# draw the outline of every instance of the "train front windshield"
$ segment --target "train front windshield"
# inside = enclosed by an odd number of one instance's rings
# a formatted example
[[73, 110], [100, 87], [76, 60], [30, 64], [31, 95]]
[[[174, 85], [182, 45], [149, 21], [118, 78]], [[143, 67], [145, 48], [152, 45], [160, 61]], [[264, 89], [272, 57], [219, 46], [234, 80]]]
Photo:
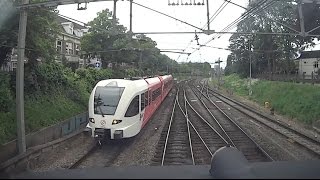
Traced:
[[98, 86], [96, 89], [94, 97], [94, 112], [95, 114], [108, 115], [114, 115], [118, 105], [121, 97], [124, 90], [124, 87], [102, 87]]

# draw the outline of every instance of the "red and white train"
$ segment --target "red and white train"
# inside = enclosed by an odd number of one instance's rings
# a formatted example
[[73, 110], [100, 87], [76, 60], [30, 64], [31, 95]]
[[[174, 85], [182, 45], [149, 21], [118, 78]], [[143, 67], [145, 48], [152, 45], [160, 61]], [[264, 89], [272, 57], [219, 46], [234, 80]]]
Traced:
[[142, 79], [137, 80], [115, 79], [102, 80], [96, 84], [90, 95], [88, 108], [89, 114], [89, 122], [87, 127], [91, 129], [92, 137], [117, 139], [133, 137], [139, 133], [140, 131], [146, 124], [170, 91], [173, 84], [173, 79], [171, 75], [165, 75], [152, 78]]

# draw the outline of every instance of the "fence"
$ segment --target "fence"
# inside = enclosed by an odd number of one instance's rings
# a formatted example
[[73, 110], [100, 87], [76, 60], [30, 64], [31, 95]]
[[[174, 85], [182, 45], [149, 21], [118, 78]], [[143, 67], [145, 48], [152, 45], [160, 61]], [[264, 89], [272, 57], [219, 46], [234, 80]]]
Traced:
[[304, 83], [309, 83], [313, 84], [317, 83], [320, 84], [320, 75], [318, 74], [315, 75], [313, 72], [311, 75], [307, 75], [303, 74], [304, 75], [294, 74], [274, 74], [270, 73], [272, 74], [259, 74], [255, 75], [255, 78], [263, 79], [273, 81], [282, 81], [287, 82]]
[[[47, 143], [63, 137], [72, 133], [80, 129], [85, 127], [88, 121], [88, 112], [84, 112], [57, 124], [45, 128], [33, 133], [26, 135], [26, 144], [27, 148], [29, 148]], [[0, 145], [0, 164], [5, 161], [17, 155], [18, 153], [17, 144], [17, 140], [14, 140], [2, 145]]]

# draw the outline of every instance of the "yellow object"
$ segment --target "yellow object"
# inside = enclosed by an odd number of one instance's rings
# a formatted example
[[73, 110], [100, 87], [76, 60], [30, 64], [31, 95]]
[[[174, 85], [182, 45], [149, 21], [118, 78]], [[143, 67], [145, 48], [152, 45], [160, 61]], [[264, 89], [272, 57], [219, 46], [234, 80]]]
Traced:
[[265, 108], [270, 108], [270, 103], [269, 102], [265, 102], [265, 104], [264, 102]]

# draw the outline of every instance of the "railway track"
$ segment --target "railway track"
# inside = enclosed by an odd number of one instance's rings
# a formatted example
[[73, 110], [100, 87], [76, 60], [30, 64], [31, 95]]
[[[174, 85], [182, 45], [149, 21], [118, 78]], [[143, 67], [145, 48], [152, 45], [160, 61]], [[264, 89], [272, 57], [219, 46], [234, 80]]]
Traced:
[[[162, 135], [158, 144], [156, 155], [154, 157], [153, 161], [153, 165], [181, 165], [179, 164], [187, 165], [191, 165], [210, 164], [212, 155], [216, 149], [212, 150], [213, 147], [212, 144], [220, 142], [219, 146], [216, 146], [216, 148], [221, 147], [226, 144], [218, 138], [214, 137], [214, 133], [212, 134], [213, 130], [208, 129], [208, 125], [205, 125], [198, 117], [197, 121], [193, 118], [191, 114], [193, 113], [189, 106], [189, 102], [187, 100], [185, 92], [180, 89], [177, 93], [175, 103], [172, 112], [170, 120], [166, 128], [163, 130]], [[211, 144], [207, 143], [211, 140]]]
[[[228, 142], [228, 144], [235, 147], [241, 151], [249, 162], [258, 162], [273, 161], [272, 157], [266, 153], [266, 151], [257, 143], [239, 126], [235, 123], [233, 119], [229, 117], [226, 113], [213, 102], [206, 98], [204, 93], [200, 91], [205, 89], [202, 88], [198, 89], [194, 88], [191, 88], [193, 92], [198, 98], [201, 103], [211, 116], [214, 120], [210, 121], [213, 126], [217, 127], [221, 133], [225, 138]], [[200, 98], [204, 96], [205, 98]]]
[[181, 96], [180, 92], [178, 88], [170, 119], [167, 124], [164, 128], [161, 135], [157, 148], [156, 153], [152, 161], [153, 161], [152, 165], [175, 165], [186, 164], [190, 165], [194, 164], [192, 151], [190, 145], [189, 131], [186, 118], [183, 113], [180, 107], [179, 102], [179, 95], [181, 99]]
[[188, 100], [184, 90], [185, 104], [185, 109], [186, 115], [188, 118], [191, 129], [191, 130], [195, 132], [197, 136], [193, 135], [192, 137], [191, 135], [192, 141], [193, 147], [194, 147], [196, 143], [200, 143], [200, 141], [202, 145], [202, 149], [198, 148], [199, 149], [193, 148], [196, 155], [201, 156], [202, 155], [203, 156], [196, 159], [198, 163], [196, 164], [210, 164], [211, 162], [211, 158], [215, 151], [224, 146], [228, 146], [228, 143], [218, 131], [197, 111], [195, 109], [192, 105], [190, 101]]
[[[175, 165], [180, 164], [189, 165], [210, 164], [212, 156], [216, 150], [224, 146], [228, 146], [232, 144], [225, 138], [227, 137], [217, 130], [217, 127], [212, 125], [211, 119], [204, 118], [202, 114], [194, 107], [194, 99], [188, 98], [185, 89], [181, 90], [177, 90], [176, 98], [171, 115], [170, 122], [169, 120], [162, 132], [153, 161], [152, 165]], [[252, 142], [250, 148], [246, 145], [242, 145], [240, 150], [244, 152], [249, 161], [270, 161], [271, 158], [262, 153], [258, 147], [251, 148]], [[188, 86], [181, 85], [180, 89]], [[242, 143], [248, 143], [248, 140]]]
[[206, 91], [207, 97], [214, 98], [232, 107], [247, 116], [254, 120], [255, 122], [273, 130], [275, 132], [279, 134], [288, 139], [292, 140], [297, 143], [301, 146], [307, 149], [307, 150], [315, 155], [320, 158], [320, 142], [319, 140], [309, 136], [283, 123], [272, 118], [267, 115], [260, 112], [249, 106], [234, 100], [230, 98], [225, 96], [218, 92], [210, 88], [207, 84], [207, 82], [203, 82], [200, 88]]
[[111, 166], [117, 157], [121, 154], [125, 147], [127, 147], [132, 141], [132, 139], [126, 139], [122, 140], [118, 140], [116, 141], [112, 140], [108, 141], [103, 144], [99, 144], [98, 142], [90, 147], [87, 152], [86, 152], [78, 159], [67, 168], [69, 169], [73, 169], [85, 167], [90, 167], [97, 166], [106, 167]]
[[89, 148], [88, 152], [86, 153], [75, 162], [70, 166], [69, 165], [68, 169], [75, 169], [84, 161], [99, 148], [97, 144], [93, 145], [93, 146]]

